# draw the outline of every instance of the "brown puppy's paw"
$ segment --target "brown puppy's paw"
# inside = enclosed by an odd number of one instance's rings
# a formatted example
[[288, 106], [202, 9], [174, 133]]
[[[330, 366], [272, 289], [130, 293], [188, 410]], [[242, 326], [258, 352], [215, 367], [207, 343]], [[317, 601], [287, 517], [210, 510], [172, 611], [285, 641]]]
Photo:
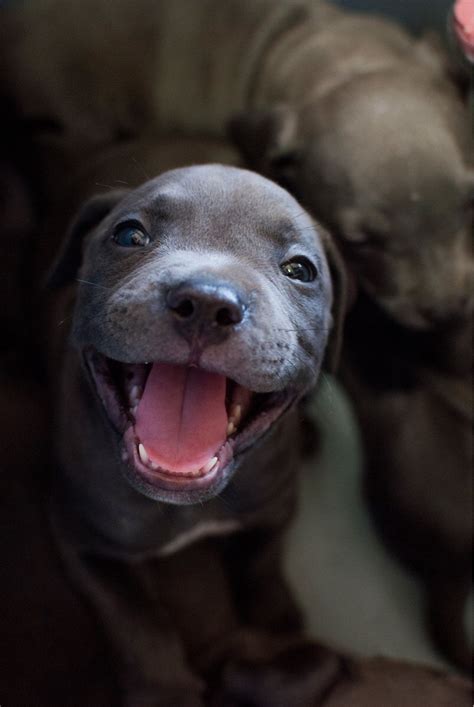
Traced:
[[339, 677], [340, 663], [338, 656], [329, 650], [308, 641], [286, 649], [267, 662], [252, 662], [243, 660], [229, 664], [224, 671], [220, 687], [213, 696], [209, 704], [213, 707], [316, 707], [322, 703], [327, 693]]

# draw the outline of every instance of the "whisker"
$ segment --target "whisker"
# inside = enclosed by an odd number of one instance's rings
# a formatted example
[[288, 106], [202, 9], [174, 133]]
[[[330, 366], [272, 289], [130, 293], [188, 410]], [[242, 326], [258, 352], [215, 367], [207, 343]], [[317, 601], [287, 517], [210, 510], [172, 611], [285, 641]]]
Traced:
[[[316, 327], [293, 328], [275, 328], [274, 332], [275, 331], [288, 332], [300, 332], [302, 333], [306, 331], [319, 331], [323, 333], [326, 333], [332, 330], [332, 327], [326, 327], [314, 326]], [[270, 339], [267, 341], [271, 341]]]
[[73, 315], [71, 314], [62, 319], [57, 325], [57, 327], [58, 327], [62, 326], [65, 322], [71, 319]]
[[[222, 497], [224, 496], [220, 494], [215, 498], [226, 508], [226, 510], [234, 511], [234, 507], [229, 501], [235, 500], [236, 499]], [[232, 490], [229, 486], [225, 490], [226, 496], [232, 496]]]
[[136, 159], [137, 158], [131, 157], [132, 162], [136, 165], [137, 169], [138, 167], [142, 173], [145, 177], [147, 181], [151, 179], [151, 176], [147, 174], [148, 173], [144, 170], [143, 165], [138, 163]]
[[90, 281], [84, 279], [76, 278], [77, 282], [84, 284], [88, 284], [88, 285], [96, 287], [100, 289], [108, 290], [112, 288], [104, 286], [94, 282]]

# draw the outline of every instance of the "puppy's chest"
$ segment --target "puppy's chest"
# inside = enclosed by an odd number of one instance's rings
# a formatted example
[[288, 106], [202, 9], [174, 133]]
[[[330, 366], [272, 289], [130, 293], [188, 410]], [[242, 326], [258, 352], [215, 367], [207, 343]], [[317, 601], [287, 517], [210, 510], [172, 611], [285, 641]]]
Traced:
[[217, 539], [256, 528], [269, 529], [281, 527], [290, 519], [295, 506], [297, 486], [294, 465], [272, 466], [254, 467], [239, 470], [238, 477], [220, 495], [205, 503], [190, 505], [155, 504], [147, 499], [138, 499], [139, 503], [116, 503], [86, 516], [70, 512], [65, 517], [64, 508], [72, 509], [70, 498], [60, 493], [53, 501], [52, 509], [54, 524], [61, 536], [67, 535], [68, 541], [81, 553], [130, 561], [170, 556], [206, 539]]
[[156, 550], [156, 557], [166, 557], [174, 554], [202, 540], [213, 538], [219, 538], [227, 536], [244, 529], [247, 524], [243, 519], [233, 518], [217, 518], [204, 519], [192, 524], [185, 525], [174, 533], [173, 536], [164, 541]]
[[296, 489], [296, 478], [292, 477], [275, 479], [262, 473], [263, 479], [249, 480], [248, 485], [240, 484], [231, 484], [222, 495], [205, 504], [188, 507], [176, 507], [168, 506], [148, 543], [148, 552], [157, 557], [167, 557], [205, 539], [223, 537], [257, 528], [265, 528], [280, 527], [286, 524], [292, 514], [295, 505]]

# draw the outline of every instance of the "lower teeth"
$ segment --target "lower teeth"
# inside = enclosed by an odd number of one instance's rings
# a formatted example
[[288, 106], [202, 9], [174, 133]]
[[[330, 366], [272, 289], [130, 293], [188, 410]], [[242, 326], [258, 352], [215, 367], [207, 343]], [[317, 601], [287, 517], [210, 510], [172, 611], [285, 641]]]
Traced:
[[[176, 472], [175, 476], [189, 476], [196, 477], [207, 474], [215, 467], [218, 462], [218, 457], [216, 456], [210, 459], [204, 466], [199, 469], [181, 474]], [[137, 447], [137, 453], [142, 463], [146, 466], [154, 470], [158, 470], [160, 466], [151, 460], [143, 444], [139, 443]], [[122, 456], [124, 461], [128, 460], [128, 455], [125, 451]]]

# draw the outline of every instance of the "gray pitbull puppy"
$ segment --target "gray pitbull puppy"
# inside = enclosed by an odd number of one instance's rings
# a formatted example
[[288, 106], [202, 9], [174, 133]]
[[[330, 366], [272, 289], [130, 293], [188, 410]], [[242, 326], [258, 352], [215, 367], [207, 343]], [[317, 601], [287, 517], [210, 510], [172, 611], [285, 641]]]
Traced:
[[[50, 276], [50, 286], [60, 289], [61, 308], [53, 310], [51, 331], [57, 330], [57, 317], [72, 318], [70, 345], [64, 340], [55, 429], [59, 467], [53, 487], [52, 509], [53, 525], [70, 572], [95, 610], [114, 651], [126, 705], [201, 705], [205, 686], [201, 677], [240, 658], [269, 657], [269, 645], [287, 648], [291, 637], [301, 642], [299, 617], [281, 573], [279, 554], [282, 532], [292, 513], [299, 451], [298, 403], [317, 381], [331, 327], [332, 287], [321, 235], [311, 219], [286, 191], [262, 177], [238, 168], [210, 165], [170, 171], [132, 191], [112, 192], [92, 199], [81, 209]], [[311, 704], [325, 687], [324, 656], [298, 685], [298, 675], [287, 678], [281, 697], [288, 705], [296, 695], [300, 704]], [[217, 704], [232, 704], [232, 693], [222, 690]], [[273, 703], [262, 686], [261, 704]]]

